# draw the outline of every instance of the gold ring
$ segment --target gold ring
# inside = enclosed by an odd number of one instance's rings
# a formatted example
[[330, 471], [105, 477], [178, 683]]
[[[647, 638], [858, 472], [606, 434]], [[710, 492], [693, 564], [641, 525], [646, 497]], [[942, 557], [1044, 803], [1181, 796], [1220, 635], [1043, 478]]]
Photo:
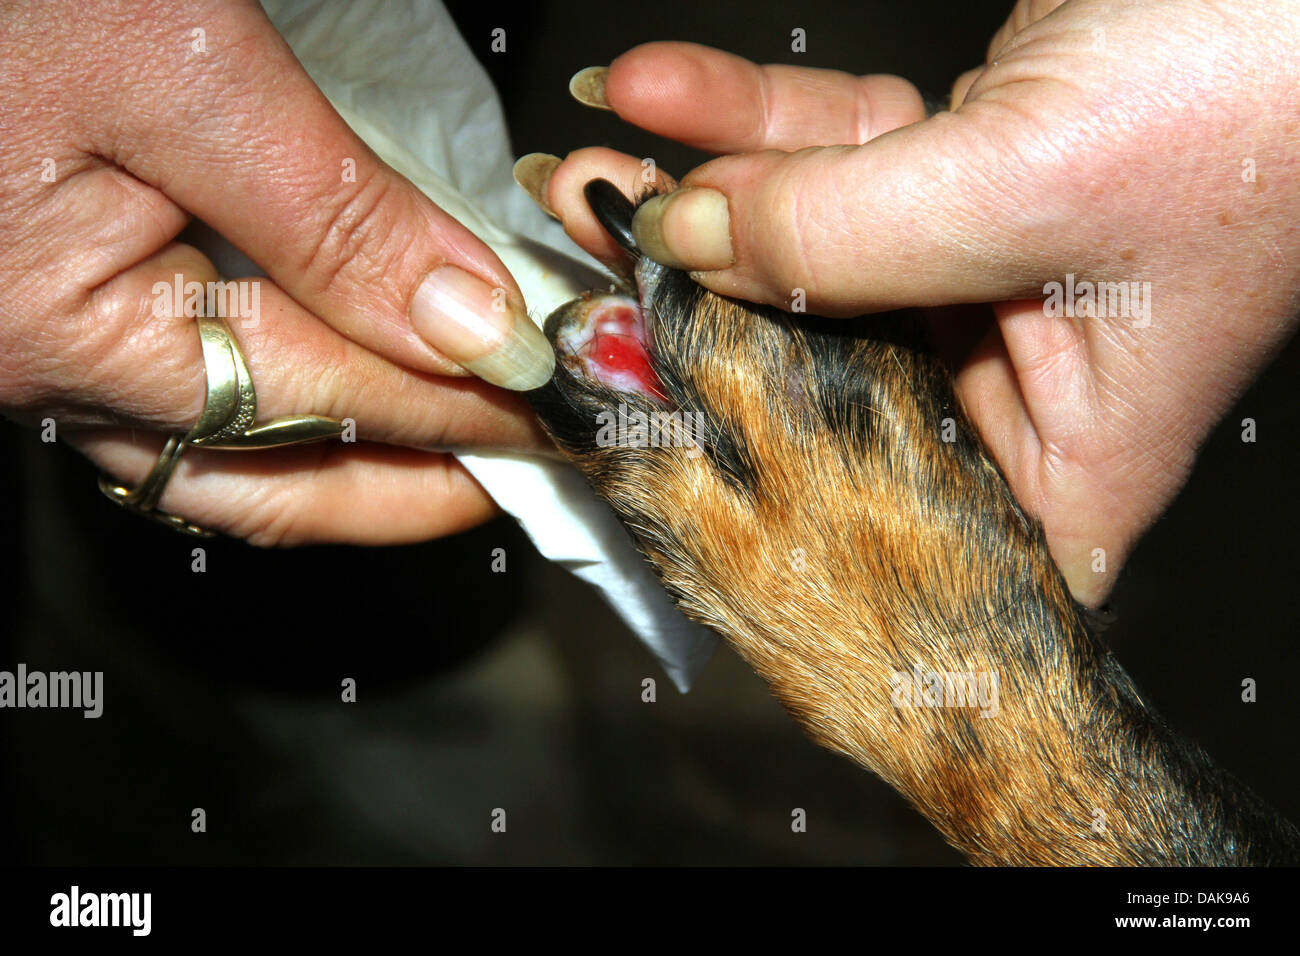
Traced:
[[256, 425], [256, 397], [252, 378], [243, 355], [225, 320], [218, 316], [202, 316], [197, 319], [207, 379], [207, 393], [200, 417], [189, 433], [170, 435], [150, 474], [133, 490], [102, 474], [99, 480], [100, 490], [113, 501], [131, 511], [155, 519], [179, 531], [199, 537], [212, 537], [216, 534], [155, 508], [185, 448], [190, 445], [212, 449], [243, 450], [273, 448], [339, 437], [344, 429], [340, 420], [316, 415], [284, 416]]

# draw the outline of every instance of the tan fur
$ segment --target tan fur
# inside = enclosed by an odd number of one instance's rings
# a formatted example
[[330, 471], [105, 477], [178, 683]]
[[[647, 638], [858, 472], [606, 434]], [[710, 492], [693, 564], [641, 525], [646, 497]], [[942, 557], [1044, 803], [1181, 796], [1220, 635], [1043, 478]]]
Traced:
[[[1072, 864], [1267, 862], [1295, 858], [1300, 835], [1166, 729], [1085, 624], [1047, 550], [1041, 527], [1022, 511], [952, 395], [950, 377], [913, 335], [876, 334], [886, 320], [860, 320], [861, 337], [819, 336], [800, 319], [734, 302], [697, 288], [679, 273], [663, 270], [648, 307], [656, 326], [654, 363], [676, 408], [704, 412], [713, 428], [714, 454], [692, 456], [683, 448], [596, 447], [583, 426], [592, 412], [623, 398], [582, 380], [571, 360], [534, 404], [557, 441], [620, 515], [685, 613], [722, 634], [763, 678], [812, 738], [878, 774], [909, 800], [975, 863]], [[896, 706], [890, 675], [913, 670], [997, 675], [997, 716], [982, 717], [973, 707]], [[854, 405], [843, 414], [825, 408], [846, 396]], [[945, 418], [957, 437], [944, 442]]]

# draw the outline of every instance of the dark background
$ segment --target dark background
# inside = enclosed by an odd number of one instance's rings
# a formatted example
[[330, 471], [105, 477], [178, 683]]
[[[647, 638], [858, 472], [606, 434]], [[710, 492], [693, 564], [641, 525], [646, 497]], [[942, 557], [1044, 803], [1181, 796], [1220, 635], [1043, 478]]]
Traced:
[[[192, 540], [125, 514], [98, 495], [94, 470], [70, 451], [6, 423], [0, 430], [3, 545], [16, 560], [5, 580], [0, 668], [105, 670], [105, 716], [92, 722], [71, 711], [0, 711], [0, 861], [56, 863], [958, 863], [958, 857], [888, 787], [808, 742], [733, 653], [723, 648], [689, 695], [679, 695], [639, 644], [581, 582], [539, 558], [508, 519], [442, 542], [384, 550], [326, 547], [264, 553], [229, 540], [208, 542], [208, 573], [190, 573]], [[1122, 662], [1172, 723], [1294, 820], [1300, 817], [1293, 732], [1299, 727], [1294, 479], [1300, 468], [1295, 379], [1300, 353], [1293, 342], [1213, 435], [1187, 488], [1135, 553], [1113, 598], [1120, 618], [1107, 635]], [[570, 75], [650, 39], [689, 39], [759, 60], [905, 75], [934, 97], [975, 62], [1008, 9], [1004, 2], [613, 4], [546, 3], [508, 14], [494, 4], [456, 3], [453, 12], [503, 94], [517, 154], [606, 143], [681, 173], [704, 158], [572, 103], [565, 90]], [[1259, 422], [1258, 443], [1242, 444], [1238, 422], [1248, 415]], [[358, 679], [359, 703], [338, 702], [343, 677]], [[1240, 702], [1242, 678], [1259, 680], [1259, 703]], [[507, 28], [508, 53], [488, 52], [494, 27]], [[808, 833], [790, 833], [793, 807], [808, 810]], [[808, 53], [789, 52], [792, 28], [807, 30]], [[508, 833], [490, 833], [490, 813], [507, 809]], [[208, 833], [189, 831], [194, 807], [207, 810]], [[644, 677], [658, 680], [658, 702], [639, 699]], [[491, 551], [503, 547], [508, 573], [490, 573]]]

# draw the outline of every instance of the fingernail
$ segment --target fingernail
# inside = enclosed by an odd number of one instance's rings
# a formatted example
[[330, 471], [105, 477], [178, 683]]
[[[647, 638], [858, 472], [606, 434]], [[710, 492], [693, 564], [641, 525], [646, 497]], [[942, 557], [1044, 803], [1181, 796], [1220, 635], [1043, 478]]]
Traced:
[[511, 390], [524, 391], [541, 386], [550, 379], [555, 365], [554, 353], [541, 331], [527, 316], [510, 304], [504, 289], [495, 289], [476, 277], [455, 266], [446, 265], [433, 270], [423, 281], [414, 295], [409, 309], [412, 326], [426, 342], [485, 381]]
[[569, 91], [574, 98], [581, 103], [590, 107], [613, 111], [606, 100], [605, 87], [610, 68], [602, 66], [583, 68], [573, 76], [569, 83]]
[[562, 161], [558, 156], [542, 153], [530, 153], [520, 158], [513, 167], [513, 175], [515, 180], [541, 208], [546, 214], [557, 220], [561, 219], [551, 207], [547, 199], [547, 189], [551, 177]]
[[674, 268], [701, 271], [711, 271], [726, 268], [735, 263], [730, 234], [729, 210], [726, 196], [716, 190], [689, 187], [649, 199], [636, 210], [632, 225], [633, 235], [641, 252], [657, 262]]

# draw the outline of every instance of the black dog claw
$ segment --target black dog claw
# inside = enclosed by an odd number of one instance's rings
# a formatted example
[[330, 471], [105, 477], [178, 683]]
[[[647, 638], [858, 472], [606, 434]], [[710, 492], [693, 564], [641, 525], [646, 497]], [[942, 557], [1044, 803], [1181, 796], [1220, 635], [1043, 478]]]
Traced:
[[632, 234], [632, 219], [636, 208], [613, 183], [603, 179], [595, 179], [584, 185], [584, 195], [591, 210], [606, 232], [623, 248], [637, 258], [641, 255]]

